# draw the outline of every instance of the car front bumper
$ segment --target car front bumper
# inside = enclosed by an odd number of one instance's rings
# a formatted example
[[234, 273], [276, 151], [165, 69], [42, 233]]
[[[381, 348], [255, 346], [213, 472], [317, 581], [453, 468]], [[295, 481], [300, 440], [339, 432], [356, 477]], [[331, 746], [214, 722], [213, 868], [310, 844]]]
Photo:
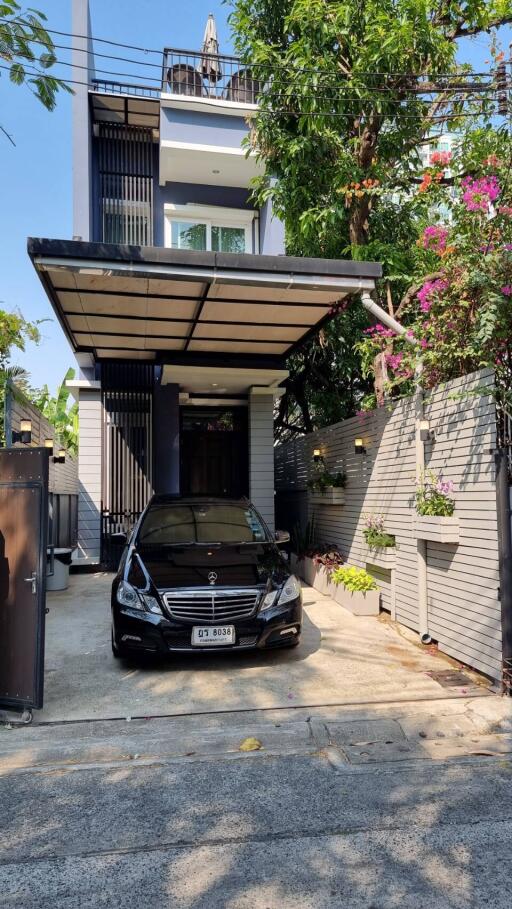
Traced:
[[290, 646], [299, 641], [302, 624], [302, 604], [299, 598], [281, 607], [276, 606], [243, 620], [236, 620], [224, 623], [235, 626], [235, 644], [201, 647], [191, 645], [192, 628], [200, 622], [180, 622], [163, 615], [157, 615], [123, 607], [116, 603], [113, 604], [113, 631], [115, 643], [123, 649], [161, 654], [172, 652], [229, 652], [256, 649], [266, 649]]

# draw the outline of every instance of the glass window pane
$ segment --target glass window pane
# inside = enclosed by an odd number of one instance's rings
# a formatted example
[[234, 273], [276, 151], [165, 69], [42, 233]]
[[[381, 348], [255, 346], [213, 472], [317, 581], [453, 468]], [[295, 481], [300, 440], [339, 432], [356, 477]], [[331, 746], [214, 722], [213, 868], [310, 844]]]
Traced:
[[245, 235], [245, 229], [240, 227], [235, 227], [215, 226], [212, 226], [212, 250], [222, 252], [242, 253], [246, 252]]
[[138, 541], [140, 546], [177, 545], [184, 543], [264, 543], [270, 541], [256, 513], [248, 506], [227, 503], [223, 504], [198, 503], [197, 505], [155, 505], [149, 509], [139, 530]]
[[185, 222], [171, 221], [171, 240], [172, 248], [180, 249], [201, 250], [206, 250], [206, 224]]

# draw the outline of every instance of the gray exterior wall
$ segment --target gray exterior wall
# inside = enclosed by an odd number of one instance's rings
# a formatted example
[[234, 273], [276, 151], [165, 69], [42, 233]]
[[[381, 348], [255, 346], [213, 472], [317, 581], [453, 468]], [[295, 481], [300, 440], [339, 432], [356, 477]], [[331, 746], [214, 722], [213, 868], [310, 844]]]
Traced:
[[283, 222], [273, 215], [272, 203], [269, 199], [260, 210], [260, 253], [264, 255], [284, 255], [286, 250], [285, 247], [285, 228]]
[[272, 531], [275, 527], [274, 506], [274, 451], [273, 422], [274, 400], [273, 393], [268, 394], [249, 394], [249, 484], [251, 501], [261, 514]]
[[99, 563], [101, 552], [101, 515], [103, 408], [100, 389], [85, 390], [80, 388], [79, 397], [79, 490], [78, 517], [78, 554], [77, 563]]
[[[7, 393], [5, 405], [5, 421], [6, 443], [7, 447], [25, 448], [26, 446], [20, 443], [12, 444], [12, 432], [20, 431], [20, 421], [25, 418], [32, 422], [32, 447], [43, 447], [45, 439], [50, 438], [54, 440], [54, 453], [56, 454], [61, 445], [54, 428], [46, 419], [37, 408], [28, 402], [19, 399], [11, 393]], [[78, 465], [77, 460], [66, 454], [65, 464], [55, 463], [52, 456], [49, 461], [49, 492], [57, 494], [78, 495]]]
[[[425, 414], [436, 437], [425, 446], [426, 466], [455, 482], [456, 513], [460, 522], [459, 544], [427, 543], [428, 630], [444, 652], [498, 680], [501, 675], [501, 610], [499, 598], [499, 565], [495, 462], [496, 426], [492, 371], [483, 371], [447, 384], [427, 395]], [[276, 449], [276, 485], [281, 513], [288, 515], [291, 530], [296, 520], [315, 513], [317, 541], [338, 545], [350, 564], [365, 567], [363, 529], [365, 512], [384, 513], [386, 530], [396, 536], [395, 601], [396, 619], [413, 630], [419, 629], [417, 547], [414, 533], [415, 421], [413, 400], [406, 399], [389, 411], [385, 408], [339, 423]], [[344, 506], [311, 506], [305, 482], [313, 470], [312, 449], [321, 448], [328, 470], [344, 469], [348, 476]], [[375, 572], [378, 582], [383, 584], [383, 605], [390, 609], [392, 593], [389, 574], [384, 581], [381, 572]], [[354, 454], [354, 438], [362, 435], [368, 453], [364, 456]]]
[[242, 142], [248, 134], [248, 128], [243, 117], [239, 117], [212, 112], [204, 112], [189, 110], [178, 110], [174, 108], [162, 107], [160, 118], [160, 141], [174, 141], [199, 145], [206, 145], [230, 148], [240, 148]]
[[153, 391], [153, 489], [156, 494], [179, 494], [180, 490], [180, 419], [179, 388], [178, 384], [156, 384]]
[[[73, 70], [74, 78], [85, 84], [75, 84], [72, 105], [73, 161], [73, 236], [86, 241], [93, 239], [93, 224], [91, 187], [92, 177], [92, 138], [90, 120], [87, 83], [92, 76], [94, 65], [92, 53], [90, 12], [88, 0], [72, 0], [72, 63], [78, 68]], [[77, 79], [77, 72], [81, 77]]]

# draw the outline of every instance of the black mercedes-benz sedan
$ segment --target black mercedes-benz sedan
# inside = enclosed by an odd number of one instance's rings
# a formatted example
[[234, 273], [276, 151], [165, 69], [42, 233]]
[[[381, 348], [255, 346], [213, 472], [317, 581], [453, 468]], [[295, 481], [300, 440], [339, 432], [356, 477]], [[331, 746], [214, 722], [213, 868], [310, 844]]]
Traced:
[[302, 622], [302, 601], [301, 586], [278, 547], [290, 538], [286, 532], [271, 533], [254, 507], [246, 500], [154, 496], [141, 516], [126, 544], [112, 588], [112, 646], [115, 657], [138, 653], [200, 652], [296, 646], [299, 642]]

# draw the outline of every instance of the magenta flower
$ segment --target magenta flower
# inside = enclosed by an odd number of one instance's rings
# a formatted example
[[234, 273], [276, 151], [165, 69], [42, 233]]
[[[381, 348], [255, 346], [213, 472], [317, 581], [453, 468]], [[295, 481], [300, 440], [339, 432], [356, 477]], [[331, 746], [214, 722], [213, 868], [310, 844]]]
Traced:
[[438, 279], [426, 282], [417, 294], [417, 297], [420, 302], [420, 308], [422, 312], [427, 313], [429, 312], [436, 296], [441, 294], [448, 287], [448, 282], [443, 279]]
[[501, 288], [501, 292], [506, 296], [512, 296], [512, 285], [506, 285]]
[[489, 210], [489, 205], [497, 199], [500, 194], [501, 190], [497, 177], [493, 175], [488, 177], [476, 178], [469, 176], [462, 180], [462, 185], [464, 189], [462, 199], [468, 211], [481, 211], [485, 213]]
[[445, 250], [448, 236], [448, 230], [442, 226], [436, 225], [432, 225], [427, 227], [426, 227], [423, 233], [422, 244], [424, 249], [432, 251], [439, 255], [443, 254]]
[[386, 357], [386, 363], [390, 368], [394, 370], [398, 369], [403, 359], [403, 353], [398, 353], [396, 354], [391, 354]]

